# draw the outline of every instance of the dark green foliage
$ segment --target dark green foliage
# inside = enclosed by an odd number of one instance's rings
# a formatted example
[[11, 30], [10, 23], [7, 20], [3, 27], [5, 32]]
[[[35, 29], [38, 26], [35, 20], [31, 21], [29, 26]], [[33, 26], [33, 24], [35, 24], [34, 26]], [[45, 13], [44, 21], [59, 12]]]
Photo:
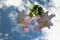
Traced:
[[40, 7], [39, 6], [38, 11], [42, 10], [42, 7]]
[[41, 15], [45, 12], [44, 11], [41, 6], [40, 8], [39, 6], [38, 10], [38, 14]]
[[38, 9], [39, 5], [34, 5], [33, 8], [34, 11]]
[[30, 8], [30, 12], [28, 16], [31, 18], [34, 16], [32, 15], [38, 16], [42, 16], [40, 15], [44, 14], [44, 11], [42, 7], [38, 5], [34, 5], [34, 6]]
[[33, 14], [30, 12], [28, 16], [31, 18], [33, 17]]

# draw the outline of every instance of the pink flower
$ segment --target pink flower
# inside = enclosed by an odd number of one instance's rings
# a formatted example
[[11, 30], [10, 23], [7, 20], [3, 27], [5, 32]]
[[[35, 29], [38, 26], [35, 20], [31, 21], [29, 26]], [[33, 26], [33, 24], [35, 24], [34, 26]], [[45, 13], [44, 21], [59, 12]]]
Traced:
[[36, 31], [41, 31], [42, 28], [39, 26], [38, 26], [33, 29]]
[[29, 28], [25, 27], [22, 27], [23, 32], [29, 32]]

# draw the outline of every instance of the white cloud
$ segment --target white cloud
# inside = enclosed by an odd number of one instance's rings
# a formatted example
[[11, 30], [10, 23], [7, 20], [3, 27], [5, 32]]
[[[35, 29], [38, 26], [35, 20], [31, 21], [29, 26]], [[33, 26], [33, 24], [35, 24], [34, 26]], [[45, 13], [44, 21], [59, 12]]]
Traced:
[[13, 13], [10, 13], [9, 16], [11, 20], [15, 20], [15, 17]]
[[5, 37], [9, 35], [7, 32], [5, 35]]
[[6, 0], [5, 4], [8, 6], [12, 5], [17, 6], [19, 6], [20, 5], [22, 1], [20, 0]]
[[4, 33], [0, 33], [0, 38], [3, 34]]
[[0, 40], [5, 40], [2, 38], [0, 38]]
[[49, 30], [48, 40], [60, 40], [60, 10], [59, 12], [60, 8], [59, 10], [60, 2], [60, 0], [52, 0], [53, 4], [56, 8], [57, 9], [51, 8], [50, 12], [55, 14], [56, 15], [52, 20], [52, 21], [54, 25], [55, 26], [50, 27], [52, 28], [50, 29]]

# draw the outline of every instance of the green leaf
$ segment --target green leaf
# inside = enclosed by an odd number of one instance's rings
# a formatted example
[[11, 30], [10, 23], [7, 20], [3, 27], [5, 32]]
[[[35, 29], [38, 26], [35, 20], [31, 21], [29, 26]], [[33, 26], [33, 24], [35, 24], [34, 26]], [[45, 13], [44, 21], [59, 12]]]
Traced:
[[42, 7], [40, 6], [39, 8], [39, 5], [35, 5], [31, 7], [30, 10], [29, 17], [32, 18], [34, 14], [36, 16], [40, 16], [45, 13], [44, 12], [44, 11]]
[[39, 10], [37, 11], [42, 10], [44, 9], [40, 6], [38, 9]]
[[38, 10], [38, 14], [40, 15], [44, 14], [44, 11], [42, 7], [39, 7]]
[[37, 9], [34, 13], [35, 16], [39, 16], [37, 12]]
[[28, 16], [31, 18], [33, 17], [33, 14], [30, 12]]
[[39, 6], [40, 5], [34, 5], [33, 8], [33, 10], [37, 10]]

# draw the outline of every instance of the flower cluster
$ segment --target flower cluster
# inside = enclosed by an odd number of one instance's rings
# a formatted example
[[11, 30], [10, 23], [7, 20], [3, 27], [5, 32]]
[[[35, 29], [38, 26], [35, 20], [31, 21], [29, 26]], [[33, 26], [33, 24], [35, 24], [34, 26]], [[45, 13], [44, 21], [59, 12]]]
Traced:
[[[19, 18], [17, 18], [17, 23], [21, 24], [22, 26], [23, 33], [24, 32], [29, 32], [29, 28], [28, 25], [34, 25], [34, 30], [37, 31], [41, 31], [41, 29], [46, 27], [51, 28], [49, 27], [54, 25], [51, 23], [51, 18], [55, 16], [56, 15], [52, 14], [48, 16], [48, 11], [44, 12], [44, 10], [42, 9], [43, 8], [38, 5], [34, 5], [31, 10], [31, 8], [30, 7], [30, 12], [27, 16], [27, 12], [25, 11], [23, 12], [17, 11], [17, 13], [19, 16]], [[35, 16], [34, 17], [34, 15], [35, 15]]]

